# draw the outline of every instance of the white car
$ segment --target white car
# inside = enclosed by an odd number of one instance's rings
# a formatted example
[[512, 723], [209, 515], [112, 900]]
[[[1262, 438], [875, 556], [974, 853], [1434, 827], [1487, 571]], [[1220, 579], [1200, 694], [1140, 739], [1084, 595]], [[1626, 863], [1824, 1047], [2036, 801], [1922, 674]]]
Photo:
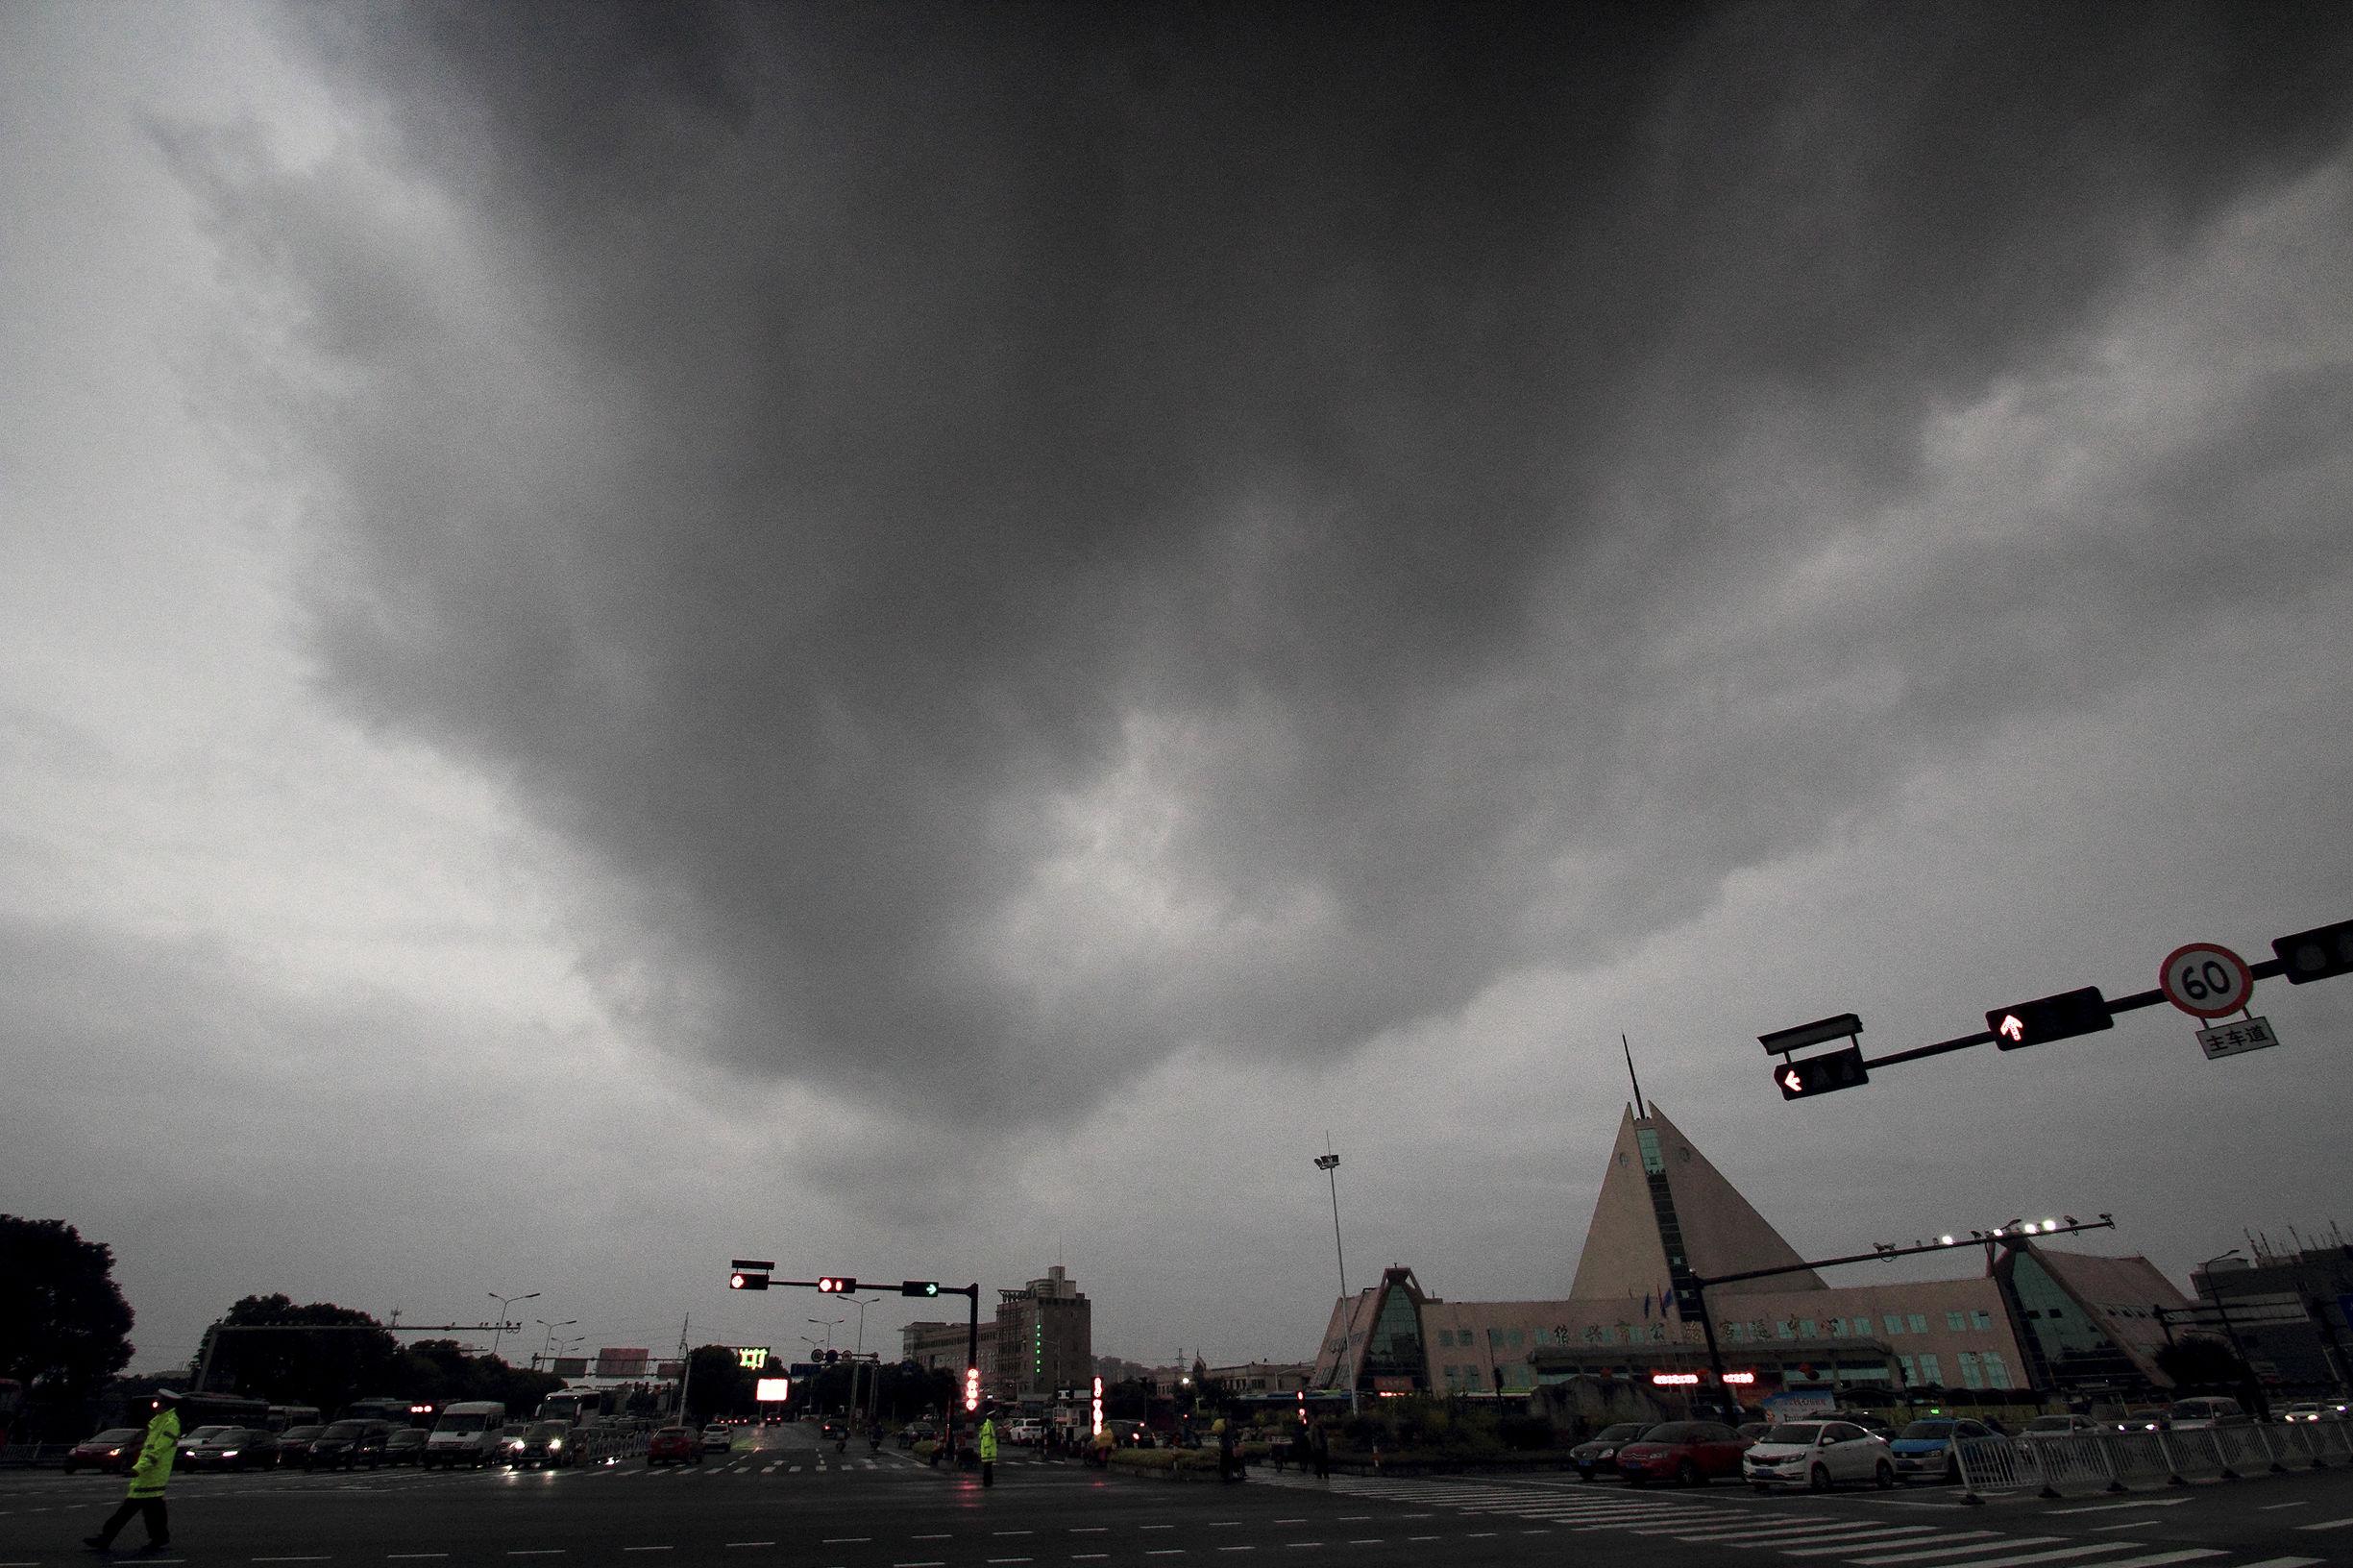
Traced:
[[701, 1450], [705, 1453], [726, 1454], [732, 1451], [735, 1433], [723, 1423], [715, 1421], [703, 1429], [699, 1440]]
[[1896, 1484], [1897, 1469], [1887, 1440], [1847, 1421], [1818, 1421], [1775, 1425], [1742, 1456], [1742, 1475], [1758, 1492], [1777, 1486], [1802, 1486], [1821, 1492], [1841, 1482], [1867, 1482], [1885, 1489]]
[[2105, 1428], [2089, 1416], [2073, 1414], [2053, 1414], [2035, 1417], [2019, 1434], [2019, 1441], [2028, 1442], [2060, 1437], [2091, 1435], [2113, 1427]]
[[2303, 1402], [2288, 1406], [2280, 1414], [2281, 1421], [2292, 1423], [2306, 1423], [2325, 1421], [2344, 1421], [2347, 1417], [2347, 1405], [2336, 1402]]
[[1012, 1423], [1007, 1432], [1007, 1440], [1015, 1445], [1033, 1446], [1042, 1443], [1045, 1431], [1044, 1423], [1041, 1420], [1025, 1418]]

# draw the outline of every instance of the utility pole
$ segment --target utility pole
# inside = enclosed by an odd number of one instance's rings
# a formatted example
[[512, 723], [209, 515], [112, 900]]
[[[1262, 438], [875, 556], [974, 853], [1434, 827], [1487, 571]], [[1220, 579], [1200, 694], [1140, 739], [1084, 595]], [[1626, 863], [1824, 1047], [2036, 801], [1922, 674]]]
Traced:
[[691, 1312], [682, 1321], [679, 1350], [681, 1368], [677, 1411], [679, 1423], [683, 1426], [688, 1420], [687, 1397], [691, 1382], [692, 1361], [690, 1345]]

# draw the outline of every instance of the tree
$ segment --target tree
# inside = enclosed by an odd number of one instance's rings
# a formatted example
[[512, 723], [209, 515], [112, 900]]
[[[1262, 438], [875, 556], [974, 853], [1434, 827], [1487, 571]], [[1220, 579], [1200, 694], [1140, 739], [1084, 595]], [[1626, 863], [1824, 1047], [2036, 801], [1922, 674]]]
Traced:
[[0, 1213], [0, 1375], [18, 1380], [35, 1402], [67, 1404], [88, 1397], [106, 1378], [127, 1366], [134, 1349], [127, 1336], [135, 1316], [111, 1276], [112, 1253], [107, 1245], [84, 1240], [75, 1228], [58, 1220], [35, 1220]]
[[215, 1326], [206, 1385], [276, 1402], [314, 1405], [330, 1413], [363, 1396], [408, 1392], [393, 1385], [404, 1381], [407, 1363], [399, 1344], [372, 1315], [321, 1301], [298, 1306], [283, 1294], [241, 1297]]
[[551, 1374], [513, 1367], [501, 1359], [475, 1355], [455, 1339], [424, 1340], [406, 1348], [398, 1392], [439, 1406], [455, 1401], [495, 1400], [506, 1405], [511, 1411], [534, 1411], [547, 1395], [561, 1387], [564, 1380]]
[[741, 1366], [737, 1351], [729, 1346], [710, 1344], [695, 1348], [691, 1353], [687, 1395], [689, 1406], [688, 1418], [697, 1424], [705, 1424], [715, 1416], [749, 1414], [754, 1408], [756, 1373]]
[[2154, 1360], [2159, 1368], [2183, 1388], [2243, 1386], [2250, 1381], [2251, 1373], [2243, 1360], [2223, 1340], [2205, 1335], [2189, 1335], [2155, 1351]]

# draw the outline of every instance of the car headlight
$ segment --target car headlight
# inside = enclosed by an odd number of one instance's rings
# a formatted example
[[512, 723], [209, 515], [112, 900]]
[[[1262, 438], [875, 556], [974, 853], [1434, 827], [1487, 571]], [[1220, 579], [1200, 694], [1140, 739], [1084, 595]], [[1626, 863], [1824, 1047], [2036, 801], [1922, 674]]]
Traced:
[[222, 1452], [221, 1457], [225, 1458], [230, 1458], [237, 1457], [239, 1451], [235, 1450], [227, 1450]]
[[551, 1452], [560, 1450], [563, 1445], [561, 1438], [550, 1438], [548, 1445]]

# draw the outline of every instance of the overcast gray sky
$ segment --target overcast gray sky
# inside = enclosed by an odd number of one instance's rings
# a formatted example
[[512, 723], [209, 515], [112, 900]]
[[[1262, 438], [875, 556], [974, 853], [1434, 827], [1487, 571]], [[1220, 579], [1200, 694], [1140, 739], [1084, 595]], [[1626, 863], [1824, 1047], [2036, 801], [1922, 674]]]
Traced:
[[1802, 1249], [1837, 1251], [2044, 1212], [2117, 1213], [2112, 1240], [2175, 1272], [2261, 1230], [2353, 1218], [2342, 1164], [2353, 982], [2258, 992], [2284, 1047], [2210, 1064], [2170, 1008], [2077, 1042], [1896, 1068], [1862, 1091], [1785, 1107], [1754, 1035], [1851, 1008], [1875, 1051], [1968, 1032], [1987, 1008], [2079, 984], [2140, 992], [2182, 941], [2238, 946], [2352, 915], [2353, 17], [2341, 7], [1367, 8], [84, 6], [0, 6], [0, 1208], [70, 1221], [116, 1249], [145, 1367], [186, 1355], [207, 1320], [251, 1290], [469, 1322], [505, 1292], [599, 1345], [719, 1338], [797, 1349], [819, 1297], [726, 1295], [725, 1260], [1011, 1286], [1061, 1259], [1093, 1298], [1099, 1353], [1306, 1358], [1337, 1283], [1318, 1152], [1337, 1148], [1351, 1284], [1394, 1262], [1455, 1299], [1564, 1295], [1622, 1100], [1622, 1029], [1654, 1096]]

